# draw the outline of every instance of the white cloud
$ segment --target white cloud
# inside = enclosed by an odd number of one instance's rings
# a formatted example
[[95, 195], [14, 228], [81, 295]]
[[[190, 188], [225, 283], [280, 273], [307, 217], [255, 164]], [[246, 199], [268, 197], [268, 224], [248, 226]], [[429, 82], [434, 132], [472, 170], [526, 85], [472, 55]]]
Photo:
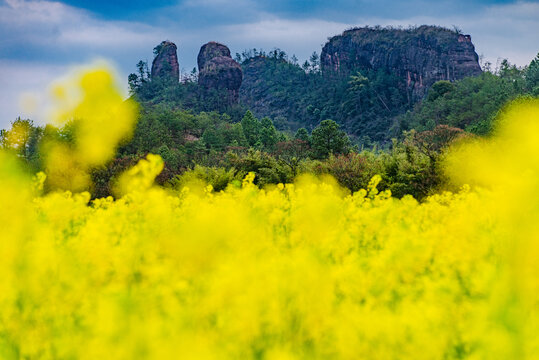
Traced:
[[314, 50], [320, 53], [322, 45], [327, 41], [328, 36], [339, 33], [351, 26], [350, 24], [315, 19], [303, 20], [293, 20], [277, 18], [272, 16], [268, 16], [262, 21], [251, 23], [230, 25], [218, 27], [211, 32], [219, 35], [218, 41], [222, 42], [230, 46], [233, 53], [252, 48], [270, 50], [274, 48], [279, 48], [287, 52], [290, 56], [294, 54], [301, 60], [307, 59]]
[[400, 19], [369, 17], [359, 17], [353, 22], [337, 22], [318, 19], [302, 19], [298, 20], [277, 18], [266, 14], [265, 19], [256, 22], [215, 27], [210, 29], [206, 29], [206, 33], [218, 34], [223, 41], [240, 50], [251, 47], [270, 49], [274, 47], [282, 48], [291, 54], [295, 53], [301, 59], [305, 59], [314, 51], [320, 51], [327, 38], [341, 33], [346, 29], [353, 26], [374, 25], [391, 25], [404, 27], [424, 24], [445, 26], [451, 28], [455, 25], [462, 29], [466, 33], [471, 35], [478, 54], [484, 55], [484, 59], [494, 63], [500, 58], [508, 58], [511, 62], [521, 66], [527, 65], [535, 56], [539, 50], [539, 44], [536, 37], [539, 32], [539, 3], [522, 1], [512, 4], [486, 6], [481, 13], [471, 13], [458, 16], [436, 17], [417, 16], [405, 19]]
[[67, 20], [65, 16], [71, 12], [71, 7], [65, 5], [59, 2], [45, 1], [8, 0], [6, 0], [7, 6], [2, 8], [2, 12], [0, 14], [0, 20], [12, 23], [23, 23], [27, 20], [32, 20], [41, 23], [56, 23]]
[[360, 24], [400, 25], [405, 26], [427, 24], [445, 26], [449, 28], [456, 26], [462, 29], [466, 34], [470, 34], [478, 54], [483, 55], [485, 59], [496, 65], [498, 59], [505, 58], [520, 66], [528, 65], [535, 56], [539, 50], [539, 43], [537, 35], [539, 31], [539, 3], [520, 1], [512, 4], [492, 5], [485, 8], [479, 13], [470, 13], [459, 16], [437, 17], [429, 17], [419, 16], [407, 19], [388, 19], [380, 18], [358, 19]]
[[[63, 75], [74, 61], [88, 63], [97, 58], [108, 58], [124, 64], [133, 64], [132, 70], [137, 60], [151, 54], [151, 50], [164, 36], [164, 31], [146, 24], [116, 21], [107, 21], [96, 18], [91, 13], [57, 2], [43, 1], [6, 0], [5, 4], [0, 4], [0, 32], [10, 35], [0, 38], [0, 78], [2, 82], [0, 89], [0, 128], [6, 128], [17, 116], [30, 117], [39, 123], [44, 121], [43, 113], [39, 111], [33, 112], [20, 107], [21, 98], [30, 96], [36, 100], [38, 110], [42, 110], [46, 101], [47, 87], [51, 81]], [[128, 69], [120, 69], [119, 75], [122, 80], [127, 78]], [[6, 59], [6, 54], [11, 47], [18, 52]]]
[[158, 34], [152, 27], [142, 24], [138, 24], [134, 25], [130, 23], [110, 23], [100, 22], [102, 23], [86, 24], [83, 29], [77, 28], [70, 28], [64, 29], [58, 37], [58, 41], [63, 44], [70, 45], [95, 47], [100, 49], [122, 47], [122, 48], [131, 47], [139, 47], [143, 44], [154, 44], [156, 38], [160, 38]]
[[13, 41], [21, 41], [21, 46], [26, 46], [30, 43], [40, 45], [54, 44], [65, 47], [72, 46], [79, 48], [105, 49], [113, 47], [129, 48], [155, 42], [155, 38], [160, 38], [162, 34], [159, 29], [143, 23], [133, 22], [111, 21], [102, 20], [83, 10], [57, 2], [43, 1], [8, 0], [6, 6], [0, 6], [0, 28], [10, 32]]
[[[0, 128], [7, 128], [11, 122], [18, 116], [25, 118], [31, 118], [38, 123], [43, 123], [45, 119], [41, 117], [40, 111], [46, 106], [46, 96], [48, 92], [48, 85], [60, 74], [66, 71], [66, 66], [55, 65], [31, 64], [0, 60], [0, 77], [2, 80], [2, 86], [0, 86]], [[34, 100], [35, 104], [34, 109], [22, 106], [25, 98]]]
[[472, 39], [476, 45], [478, 53], [482, 53], [494, 63], [499, 58], [508, 58], [511, 62], [522, 66], [528, 64], [535, 56], [539, 50], [539, 3], [535, 2], [518, 2], [514, 4], [491, 6], [474, 21], [474, 19], [468, 18], [464, 26], [472, 35]]
[[273, 18], [254, 23], [227, 26], [223, 28], [229, 36], [236, 40], [274, 44], [274, 46], [287, 45], [295, 45], [299, 43], [319, 41], [324, 42], [330, 34], [339, 33], [352, 25], [350, 24], [315, 19], [301, 20], [291, 20], [285, 19]]
[[128, 94], [127, 84], [122, 80], [126, 78], [126, 74], [120, 71], [114, 64], [104, 59], [96, 59], [84, 65], [78, 64], [54, 65], [50, 64], [28, 63], [0, 60], [0, 79], [2, 79], [2, 86], [0, 86], [0, 129], [8, 128], [11, 122], [18, 117], [33, 119], [36, 124], [45, 124], [52, 104], [50, 94], [51, 85], [68, 78], [86, 68], [104, 67], [111, 71], [115, 79], [119, 81], [118, 85], [125, 98]]

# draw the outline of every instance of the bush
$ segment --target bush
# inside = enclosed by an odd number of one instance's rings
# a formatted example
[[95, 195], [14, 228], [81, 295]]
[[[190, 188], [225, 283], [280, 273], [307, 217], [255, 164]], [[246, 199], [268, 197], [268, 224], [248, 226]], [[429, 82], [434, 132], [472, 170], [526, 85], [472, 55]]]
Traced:
[[325, 164], [324, 169], [338, 181], [343, 186], [347, 188], [352, 192], [355, 192], [361, 189], [367, 189], [369, 182], [374, 175], [382, 175], [384, 170], [379, 159], [375, 154], [368, 152], [364, 152], [360, 154], [352, 153], [345, 155], [331, 156]]
[[226, 170], [225, 168], [207, 167], [196, 165], [193, 170], [189, 170], [180, 175], [175, 176], [169, 183], [169, 184], [173, 189], [181, 191], [185, 186], [194, 187], [202, 187], [207, 185], [211, 185], [214, 191], [218, 192], [224, 190], [230, 184], [240, 185], [244, 174], [238, 172], [233, 168]]

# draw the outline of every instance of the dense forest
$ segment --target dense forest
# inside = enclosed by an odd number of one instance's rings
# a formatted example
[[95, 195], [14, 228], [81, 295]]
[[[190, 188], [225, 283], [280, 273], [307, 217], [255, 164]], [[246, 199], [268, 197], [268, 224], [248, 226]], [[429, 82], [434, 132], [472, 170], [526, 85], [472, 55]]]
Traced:
[[[343, 185], [353, 191], [366, 187], [373, 175], [380, 174], [382, 178], [379, 189], [389, 189], [397, 197], [409, 194], [421, 199], [435, 191], [445, 182], [438, 165], [446, 147], [457, 139], [474, 136], [489, 136], [497, 116], [506, 104], [519, 98], [539, 96], [539, 55], [527, 66], [520, 68], [503, 59], [494, 69], [492, 64], [484, 64], [480, 75], [464, 77], [458, 81], [440, 80], [425, 89], [422, 97], [412, 96], [414, 91], [398, 73], [386, 68], [361, 65], [338, 72], [322, 71], [321, 58], [316, 52], [304, 63], [278, 49], [267, 52], [255, 49], [247, 50], [231, 59], [228, 47], [211, 42], [205, 51], [220, 51], [216, 67], [218, 71], [224, 60], [239, 64], [241, 87], [233, 89], [220, 87], [218, 82], [208, 87], [201, 86], [202, 75], [210, 84], [214, 76], [199, 67], [178, 80], [162, 75], [174, 70], [165, 60], [160, 68], [156, 67], [170, 43], [164, 42], [154, 49], [155, 57], [151, 73], [147, 63], [139, 61], [136, 73], [130, 75], [128, 81], [132, 97], [140, 104], [138, 122], [132, 137], [118, 148], [114, 160], [92, 170], [94, 198], [110, 195], [118, 175], [149, 153], [159, 154], [165, 160], [165, 168], [158, 178], [159, 182], [171, 188], [180, 188], [187, 180], [198, 179], [212, 184], [216, 191], [224, 189], [228, 184], [239, 183], [247, 173], [254, 172], [256, 185], [289, 183], [300, 173], [331, 174]], [[77, 121], [73, 120], [64, 127], [36, 126], [31, 120], [18, 118], [13, 122], [10, 130], [2, 130], [0, 137], [3, 147], [19, 153], [33, 173], [43, 169], [40, 148], [52, 138], [69, 144], [76, 137]], [[175, 44], [168, 55], [177, 56]], [[229, 81], [235, 73], [226, 72]], [[447, 29], [444, 36], [455, 35]]]

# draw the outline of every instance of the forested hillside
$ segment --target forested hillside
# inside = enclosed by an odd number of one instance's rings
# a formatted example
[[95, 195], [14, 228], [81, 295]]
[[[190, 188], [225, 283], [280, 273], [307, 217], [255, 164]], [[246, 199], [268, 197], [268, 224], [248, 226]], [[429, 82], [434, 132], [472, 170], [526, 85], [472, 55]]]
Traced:
[[[420, 199], [436, 190], [445, 181], [438, 165], [446, 147], [459, 138], [489, 135], [496, 117], [506, 104], [517, 98], [539, 95], [539, 56], [522, 69], [504, 60], [496, 67], [488, 63], [480, 70], [470, 37], [453, 30], [424, 26], [410, 29], [376, 28], [352, 29], [329, 39], [320, 56], [315, 52], [301, 66], [295, 58], [278, 49], [267, 51], [252, 49], [232, 57], [227, 46], [211, 41], [202, 47], [198, 57], [198, 68], [180, 78], [176, 44], [166, 41], [156, 46], [151, 69], [141, 60], [137, 65], [137, 72], [130, 75], [128, 80], [132, 96], [139, 104], [139, 118], [132, 138], [119, 146], [114, 160], [92, 170], [94, 196], [111, 195], [118, 175], [149, 153], [160, 154], [166, 163], [157, 181], [171, 187], [179, 187], [188, 178], [197, 178], [212, 183], [215, 189], [224, 189], [230, 182], [239, 181], [250, 171], [256, 174], [255, 183], [261, 185], [291, 182], [299, 173], [331, 174], [352, 191], [365, 187], [372, 175], [381, 174], [380, 189], [389, 189], [397, 196], [411, 194]], [[78, 130], [76, 120], [61, 128], [35, 126], [31, 120], [17, 119], [10, 130], [2, 130], [2, 147], [14, 149], [33, 172], [43, 169], [44, 162], [39, 150], [51, 139], [58, 139], [68, 144], [75, 138]], [[440, 62], [433, 61], [433, 57], [440, 57]]]

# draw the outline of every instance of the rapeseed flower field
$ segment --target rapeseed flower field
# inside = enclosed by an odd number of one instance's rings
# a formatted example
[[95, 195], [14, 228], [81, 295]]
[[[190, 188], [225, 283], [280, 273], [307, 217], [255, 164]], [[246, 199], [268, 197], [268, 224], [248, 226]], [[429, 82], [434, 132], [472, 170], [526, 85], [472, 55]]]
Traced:
[[[420, 203], [409, 196], [397, 200], [388, 192], [377, 192], [378, 177], [373, 178], [368, 188], [349, 195], [332, 178], [299, 177], [295, 183], [261, 189], [253, 185], [253, 174], [246, 177], [241, 186], [230, 186], [220, 193], [193, 185], [175, 193], [152, 184], [164, 165], [160, 157], [152, 154], [122, 176], [117, 185], [118, 198], [94, 199], [79, 190], [88, 184], [88, 169], [111, 158], [119, 141], [129, 135], [135, 121], [136, 105], [123, 101], [111, 76], [104, 70], [93, 70], [76, 77], [71, 85], [79, 89], [78, 97], [72, 100], [64, 84], [55, 89], [59, 108], [51, 115], [60, 123], [76, 118], [80, 123], [74, 148], [52, 143], [46, 146], [47, 172], [31, 176], [22, 171], [14, 155], [0, 152], [0, 359], [459, 359], [539, 359], [539, 159], [539, 105], [537, 100], [522, 101], [505, 110], [500, 119], [497, 132], [490, 138], [468, 140], [452, 149], [445, 160], [448, 174], [461, 189], [457, 193], [443, 192]], [[46, 178], [65, 191], [42, 193]]]

